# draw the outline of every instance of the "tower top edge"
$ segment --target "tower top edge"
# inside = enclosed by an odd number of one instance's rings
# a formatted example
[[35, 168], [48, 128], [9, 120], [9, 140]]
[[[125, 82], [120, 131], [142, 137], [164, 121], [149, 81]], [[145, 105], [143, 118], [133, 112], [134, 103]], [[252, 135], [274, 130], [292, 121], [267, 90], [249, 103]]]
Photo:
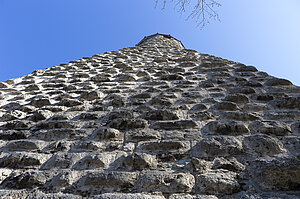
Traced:
[[181, 41], [170, 35], [158, 33], [148, 36], [146, 36], [135, 46], [148, 47], [165, 47], [174, 48], [185, 49], [185, 48]]

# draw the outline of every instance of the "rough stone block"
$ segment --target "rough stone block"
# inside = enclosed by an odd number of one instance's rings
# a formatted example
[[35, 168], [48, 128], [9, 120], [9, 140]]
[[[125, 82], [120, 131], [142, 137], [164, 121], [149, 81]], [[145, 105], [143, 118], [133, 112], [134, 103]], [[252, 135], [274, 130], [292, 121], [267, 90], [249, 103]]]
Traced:
[[145, 130], [132, 131], [126, 132], [125, 137], [126, 140], [132, 142], [144, 141], [153, 140], [160, 140], [161, 136], [160, 132], [153, 130], [149, 129], [145, 129]]
[[226, 159], [222, 157], [218, 158], [215, 158], [213, 162], [212, 168], [215, 169], [223, 169], [235, 172], [241, 171], [245, 169], [245, 166], [238, 161], [234, 157]]
[[30, 133], [30, 131], [24, 130], [19, 130], [21, 131], [15, 130], [7, 130], [1, 131], [0, 129], [0, 139], [3, 140], [14, 140], [25, 139], [29, 137]]
[[75, 186], [78, 192], [87, 192], [91, 194], [99, 194], [107, 192], [129, 192], [133, 187], [137, 179], [137, 174], [133, 172], [121, 172], [114, 171], [110, 172], [90, 172], [75, 183]]
[[35, 124], [31, 121], [23, 120], [14, 120], [16, 121], [7, 122], [4, 126], [5, 129], [18, 130], [28, 130]]
[[182, 194], [174, 194], [170, 195], [169, 199], [218, 199], [218, 197], [213, 195], [198, 195]]
[[59, 103], [56, 104], [59, 106], [64, 106], [69, 107], [78, 106], [83, 104], [82, 102], [76, 99], [70, 99], [64, 98], [66, 99], [62, 99]]
[[23, 152], [16, 152], [18, 153], [13, 153], [1, 158], [0, 161], [0, 167], [4, 167], [16, 169], [17, 168], [23, 169], [25, 168], [27, 169], [32, 168], [36, 168], [38, 167], [48, 160], [51, 156], [52, 155], [46, 154], [31, 153]]
[[104, 194], [93, 196], [93, 199], [165, 199], [165, 197], [161, 195], [152, 195], [144, 193], [106, 193]]
[[75, 153], [65, 153], [60, 152], [56, 153], [41, 166], [41, 169], [45, 170], [54, 169], [65, 169], [69, 168], [74, 165], [75, 162], [82, 158], [83, 154]]
[[287, 109], [300, 110], [300, 97], [285, 97], [287, 98], [276, 99], [270, 102], [269, 104], [273, 107], [279, 109]]
[[132, 154], [126, 157], [125, 157], [120, 166], [120, 168], [131, 171], [137, 170], [152, 169], [156, 169], [157, 167], [157, 160], [155, 155], [151, 155], [146, 153], [140, 153], [136, 152]]
[[127, 154], [124, 152], [104, 152], [100, 154], [91, 154], [87, 155], [75, 163], [73, 167], [72, 168], [76, 170], [89, 170], [102, 168], [105, 169], [109, 167], [114, 161], [122, 156], [123, 156]]
[[91, 135], [91, 139], [96, 140], [122, 140], [123, 138], [123, 132], [122, 134], [119, 130], [112, 128], [102, 127], [100, 128], [95, 130]]
[[47, 98], [34, 98], [36, 99], [32, 99], [29, 104], [36, 107], [41, 107], [51, 105], [51, 103], [49, 99]]
[[175, 130], [186, 129], [195, 128], [197, 125], [197, 123], [192, 120], [181, 120], [177, 121], [158, 121], [152, 124], [150, 127], [154, 129], [161, 130]]
[[144, 93], [141, 93], [131, 96], [131, 98], [148, 99], [152, 97], [152, 94], [148, 92], [142, 92]]
[[207, 157], [226, 156], [239, 155], [243, 153], [244, 151], [243, 146], [241, 141], [236, 138], [232, 136], [214, 136], [212, 137], [203, 139], [199, 142], [192, 148], [192, 152], [195, 157]]
[[170, 99], [165, 97], [154, 97], [156, 98], [152, 98], [149, 102], [150, 105], [162, 106], [167, 107], [171, 106], [173, 104], [173, 100]]
[[175, 120], [179, 119], [179, 118], [175, 112], [168, 110], [151, 110], [153, 111], [149, 111], [145, 113], [142, 117], [147, 120]]
[[77, 130], [65, 128], [61, 128], [63, 129], [43, 129], [35, 132], [32, 136], [32, 138], [39, 139], [47, 141], [63, 140], [64, 139], [73, 140], [82, 139], [88, 135], [88, 132], [84, 130]]
[[45, 142], [37, 140], [18, 140], [14, 141], [11, 141], [6, 144], [5, 149], [12, 151], [34, 151], [41, 150], [46, 144]]
[[138, 150], [147, 152], [164, 153], [182, 153], [188, 151], [190, 148], [190, 143], [187, 141], [180, 141], [166, 140], [162, 140], [164, 141], [148, 142], [140, 142], [138, 146]]
[[106, 149], [106, 143], [104, 142], [99, 142], [91, 140], [81, 140], [83, 141], [78, 141], [71, 150], [75, 152], [89, 152], [102, 151]]
[[245, 121], [251, 121], [258, 120], [262, 119], [258, 116], [252, 113], [247, 113], [239, 111], [233, 112], [235, 111], [229, 111], [221, 113], [220, 120], [221, 118], [224, 119], [230, 120]]
[[80, 99], [85, 100], [86, 100], [90, 101], [99, 99], [104, 97], [104, 94], [102, 92], [98, 91], [87, 91], [83, 92], [80, 96]]
[[287, 125], [274, 121], [262, 121], [264, 122], [259, 121], [255, 121], [249, 125], [249, 127], [253, 133], [258, 133], [270, 135], [281, 136], [285, 136], [291, 134], [291, 130]]
[[148, 126], [148, 122], [146, 120], [142, 119], [128, 119], [119, 118], [112, 120], [108, 125], [109, 127], [114, 128], [121, 130], [127, 130], [131, 129], [146, 128]]
[[241, 64], [237, 64], [232, 67], [239, 67], [233, 71], [237, 72], [254, 72], [259, 71], [253, 66], [246, 66]]
[[207, 133], [209, 134], [224, 135], [242, 135], [247, 134], [250, 132], [249, 130], [243, 122], [235, 121], [225, 121], [217, 120], [215, 121], [209, 122], [202, 130]]
[[107, 116], [106, 115], [108, 121], [111, 121], [118, 118], [129, 119], [133, 119], [134, 117], [133, 111], [129, 110], [121, 109], [122, 110], [118, 110], [110, 112]]
[[32, 116], [31, 117], [32, 120], [36, 122], [38, 121], [45, 120], [53, 116], [53, 113], [51, 111], [47, 110], [39, 110], [35, 112], [34, 112]]
[[251, 179], [259, 186], [261, 190], [266, 191], [299, 191], [300, 185], [300, 160], [296, 158], [290, 157], [286, 158], [282, 158], [264, 159], [260, 159], [251, 162], [248, 169], [251, 175]]
[[289, 80], [277, 78], [270, 78], [272, 79], [268, 79], [265, 83], [266, 86], [288, 86], [293, 84], [289, 81]]
[[27, 171], [29, 172], [24, 172], [20, 174], [16, 173], [13, 173], [2, 182], [1, 186], [6, 188], [21, 189], [27, 188], [32, 189], [32, 188], [41, 187], [46, 183], [47, 179], [43, 172], [39, 171]]
[[18, 119], [24, 118], [26, 115], [27, 114], [23, 112], [18, 110], [13, 110], [15, 111], [11, 111], [3, 114], [1, 118], [1, 120], [8, 121]]
[[68, 121], [54, 121], [50, 120], [48, 121], [44, 121], [37, 124], [35, 128], [38, 129], [63, 129], [61, 128], [67, 129], [71, 129], [76, 127], [78, 125], [74, 122]]
[[199, 103], [201, 104], [197, 104], [193, 106], [190, 110], [190, 112], [194, 112], [207, 110], [208, 108], [205, 104]]
[[157, 192], [157, 191], [165, 193], [187, 193], [191, 192], [195, 182], [194, 176], [188, 173], [172, 173], [160, 171], [154, 171], [152, 172], [148, 172], [141, 175], [136, 183], [135, 188], [142, 191], [149, 192]]
[[247, 95], [241, 94], [237, 94], [233, 95], [229, 95], [224, 98], [225, 101], [234, 102], [238, 104], [245, 104], [249, 103], [249, 97], [248, 99]]
[[221, 102], [216, 104], [211, 108], [213, 109], [221, 111], [225, 110], [226, 111], [232, 111], [239, 110], [239, 109], [236, 103], [230, 102]]
[[285, 153], [285, 151], [281, 142], [276, 138], [266, 135], [262, 135], [258, 134], [258, 135], [249, 136], [245, 138], [243, 143], [244, 147], [244, 148], [248, 148], [248, 150], [259, 154], [260, 155], [274, 155], [282, 153]]
[[214, 173], [210, 172], [212, 173], [208, 173], [197, 175], [196, 177], [196, 181], [195, 188], [198, 193], [214, 194], [221, 195], [231, 194], [239, 191], [240, 190], [240, 186], [236, 178], [238, 178], [237, 177], [236, 173], [230, 172], [220, 172]]

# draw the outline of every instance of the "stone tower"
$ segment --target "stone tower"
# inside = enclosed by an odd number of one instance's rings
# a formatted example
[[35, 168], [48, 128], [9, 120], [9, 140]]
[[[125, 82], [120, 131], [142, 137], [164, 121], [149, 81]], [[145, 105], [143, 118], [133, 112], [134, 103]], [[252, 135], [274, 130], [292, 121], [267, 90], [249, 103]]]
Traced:
[[0, 168], [0, 198], [53, 198], [141, 199], [264, 199], [275, 198], [294, 199], [300, 197], [300, 89], [289, 81], [273, 77], [253, 67], [187, 49], [180, 41], [169, 35], [157, 34], [144, 38], [137, 46], [96, 55], [34, 72], [26, 76], [0, 83], [0, 143], [1, 147]]

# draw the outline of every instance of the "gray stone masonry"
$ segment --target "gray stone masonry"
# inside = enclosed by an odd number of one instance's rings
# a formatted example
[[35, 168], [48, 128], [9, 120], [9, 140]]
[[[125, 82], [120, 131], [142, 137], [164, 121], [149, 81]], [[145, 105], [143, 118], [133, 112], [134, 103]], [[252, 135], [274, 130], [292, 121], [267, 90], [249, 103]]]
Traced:
[[300, 89], [287, 80], [273, 77], [250, 66], [245, 65], [185, 48], [181, 42], [169, 35], [157, 34], [145, 38], [136, 46], [83, 58], [78, 60], [34, 72], [28, 75], [0, 83], [0, 198], [10, 199], [54, 199], [58, 198], [69, 199], [93, 198], [98, 199], [289, 199], [300, 198]]

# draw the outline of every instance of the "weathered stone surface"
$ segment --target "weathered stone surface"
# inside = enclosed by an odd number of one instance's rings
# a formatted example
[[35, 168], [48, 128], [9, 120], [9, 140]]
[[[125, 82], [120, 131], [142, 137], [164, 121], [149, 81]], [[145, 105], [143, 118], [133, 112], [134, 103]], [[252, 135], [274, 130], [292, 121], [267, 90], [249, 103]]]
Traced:
[[78, 141], [72, 148], [72, 151], [77, 152], [89, 152], [102, 151], [106, 149], [106, 144], [103, 142], [99, 142], [91, 140], [80, 140], [82, 141]]
[[109, 127], [121, 130], [136, 129], [140, 128], [144, 128], [148, 126], [148, 124], [146, 120], [142, 119], [131, 119], [117, 118], [113, 120], [108, 124]]
[[15, 111], [11, 111], [4, 114], [1, 118], [1, 120], [3, 120], [8, 121], [17, 119], [24, 118], [26, 114], [24, 112], [17, 110], [13, 110]]
[[118, 158], [119, 158], [126, 153], [118, 152], [106, 152], [96, 155], [92, 154], [84, 157], [75, 163], [73, 167], [72, 168], [76, 170], [89, 170], [93, 169], [106, 168]]
[[56, 105], [61, 106], [71, 107], [75, 106], [82, 105], [82, 102], [78, 100], [74, 99], [65, 99], [67, 98], [63, 99]]
[[165, 199], [165, 197], [161, 195], [152, 195], [144, 193], [111, 193], [104, 193], [106, 194], [97, 195], [92, 198], [97, 199]]
[[27, 130], [31, 128], [34, 124], [33, 122], [25, 120], [13, 120], [15, 121], [7, 122], [4, 126], [5, 129], [18, 130]]
[[[60, 192], [64, 192], [69, 188], [70, 188], [73, 183], [80, 178], [81, 175], [76, 171], [68, 171], [64, 170], [59, 173], [59, 174], [54, 176], [51, 180], [52, 181], [48, 181], [45, 185], [46, 190], [49, 189], [55, 190], [57, 192], [62, 191]], [[74, 195], [69, 197], [72, 198], [76, 196]], [[62, 196], [63, 199], [66, 196]]]
[[16, 169], [17, 168], [36, 168], [43, 164], [46, 161], [51, 157], [51, 155], [45, 154], [32, 153], [16, 152], [18, 153], [13, 153], [1, 158], [0, 161], [0, 167], [4, 167]]
[[96, 130], [92, 133], [91, 138], [94, 140], [107, 140], [105, 139], [113, 140], [117, 140], [122, 139], [123, 134], [118, 130], [113, 128], [102, 127]]
[[33, 114], [31, 117], [32, 120], [36, 122], [38, 121], [45, 120], [53, 116], [53, 113], [51, 111], [47, 110], [39, 110], [34, 113]]
[[286, 152], [285, 151], [281, 142], [277, 139], [273, 137], [271, 137], [267, 135], [259, 135], [261, 134], [250, 136], [245, 138], [244, 142], [244, 146], [250, 149], [247, 149], [260, 155], [273, 155], [278, 154]]
[[2, 181], [6, 179], [8, 176], [9, 178], [9, 176], [12, 172], [12, 170], [10, 169], [5, 168], [1, 168], [0, 171], [0, 183], [2, 183]]
[[136, 98], [147, 99], [152, 97], [151, 93], [147, 92], [145, 92], [131, 96], [131, 98]]
[[251, 178], [262, 190], [267, 191], [299, 191], [300, 183], [300, 163], [299, 159], [290, 157], [292, 158], [274, 158], [269, 160], [261, 159], [251, 162], [250, 166], [248, 169], [251, 174]]
[[[259, 71], [253, 66], [247, 66], [243, 65], [245, 66], [239, 66], [240, 67], [234, 70], [236, 72], [254, 72]], [[234, 67], [239, 67], [237, 66], [239, 65], [235, 65]]]
[[51, 105], [51, 103], [49, 99], [45, 98], [36, 98], [32, 100], [31, 101], [29, 104], [35, 106], [35, 107], [39, 107]]
[[162, 140], [164, 141], [152, 142], [139, 142], [141, 143], [138, 147], [139, 149], [151, 152], [184, 152], [190, 149], [190, 143], [186, 141], [178, 141], [166, 140]]
[[100, 113], [86, 112], [84, 113], [82, 113], [78, 116], [80, 120], [97, 120], [103, 117], [102, 116]]
[[45, 170], [52, 169], [63, 169], [70, 168], [75, 162], [79, 160], [82, 156], [81, 154], [71, 153], [64, 153], [60, 152], [55, 154], [46, 162], [41, 166], [41, 169]]
[[36, 140], [17, 140], [15, 141], [11, 141], [6, 144], [5, 149], [13, 151], [34, 151], [42, 149], [45, 145], [46, 144], [42, 141]]
[[277, 78], [270, 78], [272, 79], [268, 79], [265, 83], [266, 86], [285, 86], [292, 85], [292, 84], [289, 80]]
[[209, 108], [204, 104], [198, 104], [196, 105], [195, 105], [189, 110], [193, 112], [196, 111], [201, 111], [206, 110]]
[[218, 158], [215, 158], [213, 162], [212, 168], [215, 169], [224, 169], [235, 172], [244, 170], [245, 168], [245, 166], [239, 162], [234, 157], [226, 159], [222, 157]]
[[171, 130], [175, 130], [186, 129], [195, 128], [197, 126], [196, 122], [195, 122], [191, 120], [181, 120], [177, 121], [161, 121], [153, 123], [153, 125], [149, 127], [156, 129]]
[[3, 82], [0, 83], [0, 88], [7, 88], [8, 87], [7, 83]]
[[[240, 104], [244, 104], [249, 103], [249, 99], [246, 95], [240, 94], [236, 94], [234, 95], [230, 95], [226, 96], [224, 100], [227, 101], [234, 102]], [[241, 92], [239, 93], [244, 93], [242, 92]]]
[[232, 136], [214, 136], [209, 138], [205, 138], [196, 144], [192, 149], [193, 155], [196, 157], [208, 157], [212, 156], [216, 157], [221, 156], [226, 156], [239, 155], [244, 152], [243, 151], [243, 147], [241, 141], [236, 138]]
[[233, 111], [237, 110], [239, 109], [237, 105], [238, 104], [236, 104], [232, 102], [221, 102], [216, 104], [211, 108], [218, 110]]
[[249, 127], [253, 133], [258, 133], [270, 135], [283, 136], [287, 135], [291, 133], [291, 130], [287, 125], [278, 123], [279, 122], [271, 121], [267, 121], [259, 122], [261, 121], [256, 121], [252, 123], [251, 123]]
[[190, 117], [194, 118], [192, 119], [196, 121], [198, 120], [203, 121], [211, 120], [212, 119], [216, 119], [215, 115], [212, 113], [207, 111], [204, 111], [200, 112], [196, 112], [191, 114]]
[[34, 191], [24, 189], [18, 190], [5, 190], [1, 189], [0, 192], [0, 196], [1, 198], [10, 199], [20, 198], [21, 199], [25, 198], [44, 199], [44, 198], [51, 199], [61, 198], [66, 199], [82, 199], [82, 197], [78, 195], [62, 193], [43, 193], [42, 191], [36, 190], [32, 190]]
[[190, 174], [186, 173], [176, 173], [160, 172], [156, 171], [154, 172], [148, 172], [141, 175], [136, 183], [135, 188], [146, 192], [158, 192], [156, 191], [167, 193], [187, 193], [191, 192], [195, 182], [194, 176]]
[[298, 195], [288, 194], [279, 194], [272, 192], [274, 193], [251, 193], [241, 192], [236, 194], [228, 196], [224, 196], [224, 199], [231, 199], [232, 197], [242, 199], [253, 199], [251, 198], [260, 199], [292, 199], [299, 198]]
[[171, 199], [218, 199], [217, 196], [211, 195], [198, 195], [182, 194], [173, 194], [168, 198]]
[[173, 112], [169, 110], [154, 110], [146, 112], [143, 116], [144, 119], [149, 120], [175, 120], [179, 119], [179, 118], [176, 113]]
[[224, 135], [240, 135], [247, 134], [250, 132], [249, 130], [243, 122], [229, 121], [225, 121], [218, 120], [210, 122], [204, 127], [203, 131], [205, 131], [209, 134]]
[[231, 194], [239, 191], [240, 190], [240, 186], [237, 180], [236, 181], [237, 176], [235, 173], [231, 172], [219, 172], [217, 173], [211, 173], [201, 174], [196, 176], [196, 191], [201, 193], [212, 194], [222, 195]]
[[23, 198], [54, 199], [58, 198], [151, 199], [198, 199], [252, 199], [299, 198], [300, 118], [300, 87], [293, 85], [290, 81], [273, 77], [250, 66], [184, 48], [181, 42], [169, 35], [156, 34], [145, 38], [136, 46], [80, 59], [34, 72], [28, 75], [0, 83], [0, 198]]
[[18, 173], [12, 174], [2, 182], [0, 186], [4, 188], [20, 189], [27, 188], [32, 188], [41, 187], [46, 183], [47, 179], [45, 175], [41, 172], [23, 172], [25, 173], [17, 174]]
[[283, 98], [274, 100], [270, 102], [270, 105], [274, 107], [274, 108], [283, 109], [287, 109], [300, 110], [300, 97], [286, 97], [288, 98]]
[[32, 135], [32, 138], [39, 139], [46, 141], [53, 141], [66, 139], [70, 140], [74, 140], [81, 139], [87, 136], [87, 132], [82, 130], [76, 130], [68, 128], [59, 128], [57, 129], [43, 129], [36, 132]]
[[99, 194], [105, 192], [121, 192], [119, 191], [126, 192], [132, 190], [137, 179], [137, 174], [133, 172], [90, 172], [78, 181], [75, 185], [77, 191], [82, 192], [87, 192], [95, 194]]
[[3, 130], [5, 131], [0, 131], [0, 139], [3, 140], [14, 140], [25, 139], [29, 137], [30, 133], [29, 131], [23, 130], [20, 131], [16, 130]]
[[157, 168], [157, 161], [156, 156], [145, 153], [140, 153], [136, 152], [124, 158], [123, 162], [122, 160], [121, 168], [123, 168], [126, 170], [130, 170], [134, 171], [135, 170], [152, 169], [152, 170]]
[[98, 91], [85, 91], [87, 92], [83, 92], [80, 97], [80, 99], [89, 100], [87, 101], [99, 99], [104, 97], [104, 94]]
[[145, 130], [140, 130], [132, 132], [128, 132], [124, 135], [126, 135], [126, 140], [134, 142], [141, 141], [158, 140], [160, 140], [161, 136], [159, 132], [154, 130], [147, 129]]
[[251, 113], [246, 113], [242, 112], [238, 111], [240, 112], [226, 111], [228, 112], [221, 113], [221, 117], [220, 118], [229, 120], [246, 121], [251, 121], [258, 120], [261, 118]]

